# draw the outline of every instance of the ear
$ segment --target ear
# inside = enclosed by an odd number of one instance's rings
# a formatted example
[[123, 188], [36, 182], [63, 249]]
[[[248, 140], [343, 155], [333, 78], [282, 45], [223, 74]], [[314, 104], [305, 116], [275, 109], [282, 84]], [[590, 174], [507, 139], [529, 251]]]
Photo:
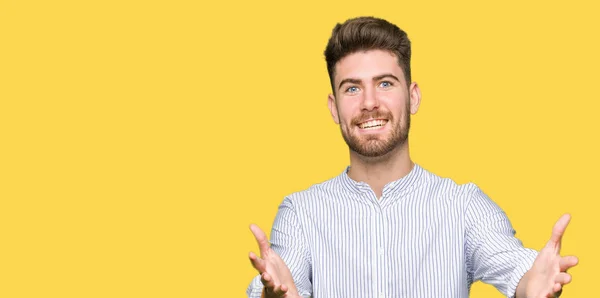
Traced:
[[335, 96], [333, 94], [329, 94], [328, 97], [328, 106], [332, 117], [335, 123], [338, 124], [340, 123], [338, 112], [335, 100]]
[[417, 82], [412, 82], [409, 88], [410, 102], [410, 112], [412, 115], [416, 114], [420, 105], [421, 99], [421, 92]]

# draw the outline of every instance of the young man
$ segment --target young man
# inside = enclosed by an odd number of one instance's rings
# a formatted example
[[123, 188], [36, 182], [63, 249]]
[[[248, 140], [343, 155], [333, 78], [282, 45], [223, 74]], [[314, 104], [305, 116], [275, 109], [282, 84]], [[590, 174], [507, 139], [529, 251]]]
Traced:
[[471, 284], [478, 279], [490, 284], [509, 297], [554, 297], [572, 278], [565, 271], [578, 263], [575, 256], [559, 256], [561, 238], [570, 219], [568, 215], [561, 217], [555, 225], [549, 242], [539, 253], [522, 246], [504, 212], [474, 184], [458, 185], [449, 179], [441, 178], [414, 164], [409, 155], [408, 136], [411, 115], [417, 112], [421, 98], [419, 86], [410, 80], [410, 42], [406, 34], [396, 26], [382, 19], [364, 17], [349, 20], [335, 27], [325, 51], [327, 65], [333, 92], [327, 99], [334, 122], [339, 125], [350, 152], [350, 166], [337, 177], [286, 197], [280, 207], [273, 226], [270, 246], [264, 232], [254, 225], [250, 227], [258, 242], [261, 256], [250, 253], [250, 261], [259, 273], [247, 290], [248, 297], [374, 297], [468, 297]]

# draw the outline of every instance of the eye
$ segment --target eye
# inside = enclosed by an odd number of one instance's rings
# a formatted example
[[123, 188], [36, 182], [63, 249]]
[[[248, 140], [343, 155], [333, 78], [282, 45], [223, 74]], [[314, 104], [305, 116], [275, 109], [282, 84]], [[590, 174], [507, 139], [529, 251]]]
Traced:
[[380, 84], [379, 83], [380, 87], [384, 88], [388, 88], [394, 85], [389, 81], [383, 81]]
[[348, 87], [345, 91], [347, 93], [355, 93], [359, 91], [359, 88], [356, 86], [352, 86]]

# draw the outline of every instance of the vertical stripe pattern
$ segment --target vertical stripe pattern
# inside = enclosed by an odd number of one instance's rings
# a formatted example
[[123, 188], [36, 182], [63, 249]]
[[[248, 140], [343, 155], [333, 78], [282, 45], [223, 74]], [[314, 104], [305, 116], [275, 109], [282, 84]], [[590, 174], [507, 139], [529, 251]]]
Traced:
[[[471, 284], [479, 280], [491, 284], [508, 297], [513, 297], [520, 278], [531, 266], [538, 252], [523, 247], [504, 212], [473, 183], [458, 185], [449, 179], [438, 177], [416, 164], [408, 175], [385, 186], [379, 199], [366, 183], [353, 181], [347, 174], [347, 169], [339, 176], [286, 197], [280, 206], [274, 222], [270, 240], [272, 247], [289, 266], [300, 294], [304, 297], [324, 298], [443, 297], [461, 298], [469, 296]], [[247, 290], [248, 297], [257, 298], [261, 295], [262, 285], [258, 275], [252, 281]]]

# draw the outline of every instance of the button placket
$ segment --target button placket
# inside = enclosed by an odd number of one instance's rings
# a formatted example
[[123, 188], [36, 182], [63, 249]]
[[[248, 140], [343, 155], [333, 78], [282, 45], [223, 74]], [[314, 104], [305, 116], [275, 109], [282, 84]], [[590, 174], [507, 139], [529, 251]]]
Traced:
[[381, 203], [379, 206], [378, 220], [377, 224], [378, 228], [378, 258], [379, 268], [381, 268], [379, 276], [379, 283], [378, 285], [379, 297], [385, 297], [385, 293], [387, 284], [386, 270], [382, 270], [385, 268], [385, 249], [387, 241], [387, 228], [385, 224], [385, 211], [384, 213], [386, 199], [386, 195], [383, 195], [381, 199]]
[[379, 297], [383, 297], [383, 288], [385, 283], [384, 270], [385, 266], [383, 256], [384, 249], [383, 248], [383, 216], [382, 203], [383, 197], [377, 201], [375, 208], [376, 220], [376, 249], [374, 252], [376, 256], [377, 268], [378, 269], [377, 274], [376, 291]]
[[379, 243], [378, 241], [379, 229], [380, 207], [376, 196], [374, 192], [370, 189], [366, 194], [370, 202], [371, 218], [370, 224], [371, 238], [371, 254], [372, 280], [372, 289], [373, 297], [378, 297], [380, 293], [379, 286], [379, 282], [380, 278], [379, 273], [381, 267], [379, 259]]

